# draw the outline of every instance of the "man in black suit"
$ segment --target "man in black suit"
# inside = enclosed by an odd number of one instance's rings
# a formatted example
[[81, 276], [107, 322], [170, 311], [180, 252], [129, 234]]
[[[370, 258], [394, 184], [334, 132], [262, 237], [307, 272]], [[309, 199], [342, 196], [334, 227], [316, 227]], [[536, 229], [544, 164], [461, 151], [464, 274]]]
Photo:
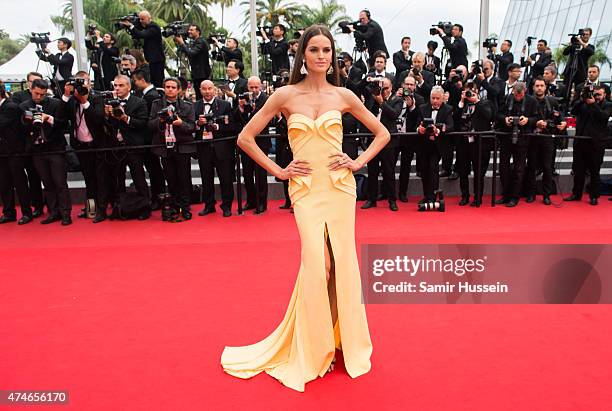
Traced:
[[393, 63], [395, 67], [397, 74], [410, 69], [412, 66], [412, 57], [415, 52], [410, 50], [411, 41], [410, 37], [404, 36], [401, 41], [401, 49], [393, 54]]
[[558, 73], [556, 65], [550, 65], [545, 68], [543, 74], [543, 79], [545, 80], [547, 87], [547, 95], [555, 97], [560, 104], [565, 104], [566, 88], [564, 84], [557, 82], [557, 75]]
[[[448, 80], [442, 84], [443, 89], [448, 93], [448, 98], [447, 103], [454, 108], [458, 105], [461, 99], [462, 92], [466, 83], [468, 76], [467, 68], [463, 65], [450, 70]], [[441, 145], [442, 167], [442, 171], [438, 177], [447, 177], [451, 180], [455, 180], [460, 177], [456, 170], [457, 166], [454, 154], [460, 137], [456, 135], [445, 136], [444, 144]], [[453, 110], [453, 123], [458, 125], [461, 113], [460, 110]]]
[[[131, 94], [131, 85], [129, 77], [122, 75], [117, 75], [114, 80], [116, 94], [121, 103], [117, 108], [105, 104], [105, 116], [111, 129], [111, 136], [122, 145], [133, 146], [144, 145], [146, 141], [148, 116], [146, 102], [142, 99]], [[135, 149], [119, 153], [125, 155], [124, 159], [120, 164], [120, 168], [125, 169], [126, 164], [130, 169], [130, 174], [135, 186], [136, 190], [140, 196], [150, 201], [149, 189], [146, 180], [144, 168], [144, 149]], [[98, 209], [105, 211], [108, 203], [115, 200], [115, 192], [108, 192], [109, 185], [104, 184], [99, 190], [99, 204]], [[150, 218], [150, 213], [148, 209], [138, 216], [139, 221]]]
[[356, 40], [362, 40], [364, 41], [370, 55], [368, 63], [370, 67], [374, 65], [375, 59], [375, 54], [380, 51], [384, 52], [387, 57], [390, 55], [385, 44], [383, 31], [380, 25], [375, 21], [371, 19], [371, 13], [367, 10], [362, 10], [359, 14], [359, 29], [352, 25], [348, 26], [353, 34]]
[[[0, 218], [0, 224], [17, 221], [15, 206], [15, 190], [19, 198], [22, 215], [17, 224], [22, 225], [31, 222], [33, 218], [31, 206], [31, 200], [27, 177], [25, 171], [25, 157], [19, 155], [25, 153], [25, 142], [21, 137], [19, 128], [21, 111], [16, 103], [8, 99], [4, 84], [0, 80], [0, 195], [3, 205], [3, 212]], [[8, 157], [1, 157], [8, 154]]]
[[[593, 45], [589, 43], [592, 32], [592, 28], [584, 28], [580, 36], [572, 37], [571, 44], [564, 48], [563, 55], [569, 55], [563, 74], [564, 83], [568, 89], [571, 89], [572, 85], [577, 85], [584, 82], [587, 78], [588, 61], [595, 52], [595, 49]], [[572, 68], [574, 65], [576, 69], [572, 76]]]
[[504, 81], [508, 79], [508, 74], [507, 69], [510, 64], [514, 63], [514, 55], [510, 52], [512, 45], [512, 41], [507, 39], [502, 42], [500, 48], [501, 54], [493, 54], [496, 67], [496, 75]]
[[427, 100], [428, 100], [431, 89], [435, 84], [435, 75], [424, 69], [425, 61], [425, 55], [421, 52], [417, 52], [413, 54], [411, 61], [412, 63], [412, 68], [404, 71], [396, 75], [394, 87], [395, 90], [399, 89], [408, 75], [412, 75], [416, 81], [416, 91]]
[[[241, 157], [246, 193], [246, 203], [243, 210], [255, 209], [255, 214], [261, 214], [267, 210], [268, 185], [267, 182], [267, 171], [256, 163], [251, 157], [246, 154], [241, 152]], [[242, 129], [261, 108], [267, 100], [267, 94], [261, 91], [261, 82], [258, 77], [254, 76], [248, 79], [248, 100], [243, 98], [238, 98], [238, 105], [236, 113], [240, 121]], [[260, 149], [267, 155], [271, 148], [271, 139], [267, 138], [257, 138], [256, 142]]]
[[[404, 133], [415, 132], [418, 124], [418, 107], [426, 103], [423, 96], [418, 93], [416, 89], [416, 80], [414, 76], [410, 75], [404, 79], [403, 86], [397, 90], [396, 96], [401, 99], [403, 103], [398, 121], [398, 131]], [[398, 196], [401, 202], [408, 202], [408, 189], [412, 160], [419, 151], [419, 140], [414, 136], [400, 136], [398, 145], [395, 152], [393, 165], [397, 163], [397, 158], [400, 157], [399, 191]]]
[[[430, 102], [419, 106], [419, 125], [416, 130], [421, 136], [422, 165], [421, 169], [424, 199], [420, 201], [430, 202], [435, 201], [435, 196], [434, 192], [439, 189], [439, 163], [447, 138], [446, 133], [453, 131], [454, 126], [453, 117], [453, 107], [444, 102], [444, 89], [440, 86], [433, 86], [430, 96]], [[425, 119], [431, 119], [434, 124], [427, 127], [425, 123]]]
[[57, 82], [58, 87], [55, 91], [56, 96], [60, 96], [63, 92], [64, 85], [72, 75], [72, 69], [74, 62], [74, 56], [68, 51], [71, 46], [71, 41], [63, 36], [57, 42], [58, 53], [54, 55], [50, 54], [49, 50], [45, 48], [43, 51], [37, 51], [39, 58], [43, 61], [49, 62], [53, 67], [53, 83]]
[[481, 73], [472, 73], [473, 79], [475, 84], [478, 88], [479, 100], [490, 100], [494, 108], [494, 117], [499, 107], [499, 100], [500, 102], [499, 94], [502, 93], [505, 85], [504, 81], [502, 80], [494, 74], [494, 62], [489, 59], [484, 59]]
[[[145, 149], [144, 158], [144, 165], [149, 175], [151, 187], [151, 210], [160, 210], [161, 206], [159, 199], [159, 195], [165, 192], [165, 179], [159, 156], [153, 153], [151, 149]], [[151, 108], [154, 101], [159, 99], [160, 95], [157, 90], [150, 82], [148, 71], [137, 69], [132, 75], [132, 80], [136, 89], [135, 95], [143, 99], [147, 105], [147, 112], [151, 114]], [[152, 134], [148, 132], [145, 135], [145, 144], [152, 144]]]
[[198, 215], [203, 216], [215, 212], [214, 173], [215, 168], [219, 178], [222, 198], [221, 207], [224, 217], [232, 216], [231, 209], [234, 196], [233, 184], [236, 141], [232, 139], [223, 141], [214, 140], [235, 135], [237, 131], [235, 115], [230, 103], [215, 97], [217, 92], [213, 83], [209, 80], [205, 80], [201, 84], [200, 90], [203, 98], [195, 103], [194, 109], [196, 121], [199, 128], [196, 132], [197, 139], [211, 140], [207, 143], [198, 144], [198, 160], [202, 181], [205, 208]]
[[65, 150], [66, 142], [64, 137], [65, 123], [63, 116], [61, 104], [59, 100], [47, 96], [48, 84], [45, 80], [35, 79], [32, 84], [31, 93], [31, 99], [22, 103], [19, 108], [23, 111], [22, 122], [25, 128], [26, 142], [26, 147], [33, 155], [33, 163], [43, 183], [45, 196], [47, 202], [49, 214], [41, 223], [46, 224], [61, 220], [62, 225], [68, 225], [72, 223], [71, 216], [71, 201], [67, 181], [66, 162], [64, 154], [50, 154], [54, 152]]
[[424, 69], [430, 72], [436, 76], [441, 74], [441, 61], [439, 57], [434, 54], [434, 53], [438, 46], [438, 43], [434, 41], [428, 41], [427, 46], [428, 50], [425, 56], [425, 64]]
[[375, 104], [372, 93], [367, 90], [371, 87], [369, 83], [373, 82], [378, 83], [382, 78], [386, 78], [390, 80], [393, 85], [395, 79], [394, 75], [386, 71], [387, 58], [384, 52], [378, 52], [374, 57], [374, 65], [371, 71], [368, 72], [363, 82], [363, 89], [365, 103], [366, 107], [373, 107]]
[[363, 72], [357, 67], [353, 65], [353, 58], [349, 53], [343, 52], [339, 55], [343, 60], [344, 65], [340, 65], [340, 78], [343, 86], [354, 92], [359, 98], [362, 94], [363, 80]]
[[[543, 39], [539, 39], [537, 45], [537, 52], [526, 57], [522, 56], [519, 64], [523, 67], [527, 67], [526, 70], [529, 70], [528, 77], [529, 84], [531, 84], [532, 80], [539, 76], [543, 76], [545, 68], [549, 66], [552, 61], [552, 57], [551, 53], [547, 52], [547, 41]], [[526, 45], [524, 45], [522, 53], [526, 55]]]
[[[459, 136], [457, 140], [457, 171], [459, 175], [461, 193], [460, 206], [468, 205], [470, 196], [469, 175], [474, 169], [474, 192], [472, 206], [477, 207], [481, 205], [483, 192], [484, 179], [493, 147], [493, 140], [467, 134]], [[486, 131], [491, 129], [491, 124], [494, 119], [495, 109], [492, 99], [480, 99], [479, 88], [473, 81], [468, 80], [463, 89], [460, 100], [457, 105], [458, 117], [457, 128], [461, 131]], [[478, 138], [482, 138], [482, 150], [480, 160], [482, 168], [478, 169]]]
[[247, 80], [241, 75], [244, 69], [244, 65], [241, 61], [235, 60], [231, 60], [226, 67], [227, 81], [218, 88], [223, 92], [223, 99], [229, 102], [234, 110], [238, 108], [238, 100], [237, 96], [248, 91], [248, 87]]
[[[398, 143], [396, 137], [392, 137], [392, 139], [367, 165], [368, 174], [367, 195], [367, 200], [360, 208], [365, 209], [375, 207], [378, 195], [378, 177], [382, 170], [383, 180], [382, 192], [387, 195], [390, 210], [397, 211], [395, 180], [395, 150]], [[403, 100], [392, 96], [392, 81], [388, 78], [381, 79], [381, 92], [372, 96], [372, 104], [368, 108], [381, 122], [387, 129], [388, 131], [393, 133], [397, 132], [397, 120], [400, 114], [403, 104]], [[369, 145], [373, 138], [369, 136], [368, 143]]]
[[589, 170], [590, 178], [589, 189], [590, 205], [597, 205], [600, 194], [600, 170], [603, 160], [605, 148], [605, 141], [608, 137], [608, 121], [612, 113], [612, 103], [606, 101], [605, 88], [600, 85], [595, 87], [592, 95], [581, 99], [573, 106], [571, 113], [577, 117], [576, 135], [583, 136], [590, 136], [591, 139], [574, 141], [573, 159], [574, 183], [571, 196], [564, 198], [564, 201], [580, 201], [583, 194], [586, 170]]
[[446, 49], [448, 50], [450, 59], [450, 66], [446, 68], [446, 72], [461, 65], [468, 67], [468, 62], [467, 58], [468, 50], [466, 40], [462, 37], [463, 31], [463, 26], [459, 24], [454, 24], [451, 31], [451, 36], [446, 35], [443, 29], [439, 27], [437, 29]]
[[599, 66], [595, 65], [591, 65], [588, 67], [587, 78], [583, 83], [576, 85], [575, 99], [579, 99], [583, 88], [586, 86], [597, 86], [601, 85], [605, 90], [606, 100], [610, 101], [610, 88], [607, 84], [601, 83], [599, 78], [600, 74], [600, 70]]
[[[41, 180], [34, 166], [32, 157], [24, 157], [24, 162], [27, 175], [31, 201], [31, 204], [34, 210], [32, 214], [34, 218], [42, 217], [44, 204]], [[31, 91], [32, 84], [35, 79], [43, 79], [43, 77], [40, 73], [34, 72], [30, 72], [26, 75], [27, 89], [23, 90], [14, 93], [9, 99], [19, 106], [22, 103], [31, 99]], [[19, 127], [18, 131], [20, 135], [20, 139], [25, 142], [26, 139], [23, 128]]]
[[[537, 114], [537, 103], [534, 97], [527, 94], [527, 88], [525, 82], [516, 82], [512, 88], [512, 93], [506, 96], [497, 116], [497, 123], [501, 131], [513, 134], [500, 136], [501, 145], [500, 152], [500, 178], [502, 183], [503, 193], [502, 198], [497, 200], [496, 204], [504, 204], [508, 207], [515, 207], [519, 202], [519, 197], [525, 174], [527, 153], [530, 141], [528, 134], [532, 133], [538, 119]], [[510, 163], [512, 157], [512, 168]]]
[[211, 71], [209, 56], [209, 46], [205, 39], [201, 37], [201, 30], [199, 26], [193, 24], [189, 26], [188, 33], [190, 42], [185, 44], [185, 40], [180, 36], [177, 36], [173, 39], [178, 46], [178, 50], [188, 56], [190, 64], [193, 87], [196, 92], [196, 99], [201, 99], [199, 88], [201, 82], [205, 79], [210, 79]]
[[243, 61], [243, 55], [242, 51], [239, 47], [239, 41], [235, 38], [231, 37], [226, 39], [225, 45], [222, 45], [217, 38], [213, 36], [214, 37], [209, 37], [220, 52], [221, 52], [225, 66], [232, 60]]
[[111, 82], [118, 73], [117, 64], [114, 59], [119, 57], [119, 50], [115, 45], [116, 40], [113, 34], [107, 32], [101, 39], [99, 35], [101, 33], [96, 29], [96, 35], [92, 36], [87, 36], [85, 40], [85, 44], [88, 49], [92, 50], [91, 57], [91, 66], [95, 73], [95, 81], [94, 88], [98, 90], [112, 90]]
[[260, 32], [264, 42], [263, 47], [263, 53], [269, 55], [270, 55], [272, 61], [271, 74], [276, 76], [281, 69], [289, 69], [290, 67], [288, 54], [289, 46], [285, 38], [286, 28], [281, 24], [277, 24], [273, 26], [273, 40], [269, 39], [263, 27]]
[[151, 14], [147, 11], [142, 11], [138, 14], [139, 18], [139, 22], [135, 25], [128, 21], [122, 21], [119, 23], [128, 28], [133, 39], [143, 39], [143, 49], [144, 55], [149, 65], [152, 83], [157, 87], [162, 87], [164, 76], [164, 66], [165, 60], [164, 49], [161, 32], [161, 28], [151, 20]]
[[[164, 83], [165, 96], [155, 101], [152, 105], [149, 117], [149, 126], [153, 132], [152, 145], [166, 144], [166, 147], [156, 147], [152, 149], [154, 154], [161, 157], [165, 175], [168, 181], [168, 186], [172, 204], [178, 214], [179, 212], [185, 220], [190, 220], [192, 216], [190, 209], [191, 199], [191, 154], [196, 152], [197, 148], [193, 143], [193, 133], [195, 126], [193, 107], [191, 103], [178, 97], [181, 86], [179, 80], [175, 78], [165, 78]], [[167, 110], [165, 115], [158, 114], [164, 109], [171, 108], [172, 116]]]

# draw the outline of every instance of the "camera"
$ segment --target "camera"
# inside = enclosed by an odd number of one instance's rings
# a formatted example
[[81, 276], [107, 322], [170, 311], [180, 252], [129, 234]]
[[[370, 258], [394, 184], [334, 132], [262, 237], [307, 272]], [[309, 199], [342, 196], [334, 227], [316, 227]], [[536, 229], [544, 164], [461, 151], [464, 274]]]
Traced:
[[340, 28], [342, 33], [346, 34], [350, 34], [351, 30], [349, 26], [353, 26], [356, 30], [363, 32], [367, 30], [367, 26], [362, 26], [359, 21], [350, 22], [348, 21], [342, 21], [337, 24]]
[[246, 92], [244, 93], [238, 94], [238, 99], [243, 100], [244, 100], [248, 103], [249, 103], [252, 97], [252, 93], [250, 92]]
[[414, 92], [412, 90], [405, 88], [403, 88], [402, 95], [403, 98], [409, 97], [414, 99]]
[[97, 25], [95, 24], [89, 24], [88, 27], [87, 34], [91, 36], [95, 36], [96, 35]]
[[472, 63], [472, 72], [475, 76], [476, 75], [483, 73], [483, 60], [477, 60]]
[[45, 48], [48, 43], [50, 43], [50, 39], [49, 38], [50, 32], [44, 33], [38, 33], [32, 32], [29, 41], [36, 44], [41, 46], [41, 48]]
[[213, 33], [208, 36], [207, 41], [209, 43], [214, 43], [212, 38], [216, 38], [218, 42], [224, 44], [226, 41], [224, 34], [218, 33]]
[[418, 205], [418, 212], [432, 211], [445, 212], [445, 204], [443, 192], [442, 190], [437, 190], [433, 193], [435, 197], [433, 202], [420, 202]]
[[120, 68], [119, 73], [126, 76], [131, 78], [132, 73], [130, 68], [122, 68], [124, 67]]
[[261, 31], [262, 29], [266, 34], [268, 38], [274, 37], [273, 36], [273, 27], [271, 26], [260, 26], [257, 31], [256, 34], [257, 36], [262, 37], [263, 37]]
[[38, 145], [43, 143], [46, 141], [44, 137], [43, 128], [42, 130], [43, 120], [42, 118], [43, 114], [43, 110], [42, 105], [35, 105], [34, 107], [29, 109], [24, 112], [24, 120], [31, 123], [32, 127], [31, 131], [31, 135], [33, 139], [33, 144]]
[[70, 78], [67, 83], [72, 86], [73, 86], [75, 91], [77, 91], [79, 95], [83, 96], [89, 94], [89, 90], [86, 84], [86, 79], [82, 78]]
[[437, 35], [439, 34], [437, 29], [439, 28], [443, 30], [445, 36], [451, 36], [453, 25], [451, 22], [439, 22], [436, 24], [431, 26], [430, 31], [430, 35]]
[[561, 124], [563, 120], [563, 116], [562, 116], [560, 111], [556, 110], [555, 109], [552, 113], [552, 119], [548, 120], [546, 120], [546, 128], [550, 130], [556, 130], [557, 126]]
[[204, 131], [208, 132], [212, 132], [216, 131], [214, 125], [215, 124], [229, 124], [229, 116], [226, 115], [215, 117], [213, 113], [209, 112], [208, 114], [204, 114], [200, 115], [203, 116], [207, 123], [202, 126]]
[[451, 79], [451, 83], [456, 84], [461, 81], [463, 81], [464, 73], [462, 69], [455, 69], [455, 75], [451, 76], [450, 81]]
[[112, 99], [108, 99], [105, 103], [106, 105], [110, 105], [112, 108], [112, 115], [115, 117], [121, 117], [124, 113], [121, 100], [114, 98], [110, 98]]
[[497, 48], [498, 44], [497, 42], [497, 38], [492, 37], [490, 38], [486, 38], [484, 42], [482, 44], [483, 48], [491, 49], [493, 48]]
[[441, 131], [443, 129], [444, 125], [439, 123], [435, 123], [433, 119], [431, 118], [424, 118], [421, 122], [421, 126], [425, 128], [425, 136], [429, 138], [430, 140], [434, 140], [435, 138], [435, 132], [434, 128], [436, 128]]
[[518, 143], [518, 138], [520, 133], [519, 128], [520, 126], [519, 121], [520, 123], [520, 117], [518, 116], [511, 116], [510, 119], [510, 123], [513, 129], [512, 130], [512, 135], [511, 139], [513, 145]]
[[185, 23], [182, 21], [175, 21], [163, 27], [161, 33], [163, 37], [187, 37], [188, 34], [189, 24]]
[[585, 85], [582, 89], [580, 94], [580, 98], [583, 100], [593, 99], [594, 97], [594, 86], [592, 85]]
[[178, 118], [176, 114], [175, 113], [175, 108], [173, 105], [169, 105], [161, 110], [157, 113], [161, 122], [163, 122], [167, 124], [171, 124], [173, 122]]
[[383, 81], [384, 77], [377, 77], [379, 76], [374, 77], [370, 76], [372, 77], [366, 77], [366, 83], [365, 88], [368, 92], [374, 96], [379, 96], [382, 92], [383, 85]]
[[125, 16], [119, 17], [112, 20], [117, 22], [114, 25], [114, 26], [116, 30], [120, 30], [126, 28], [126, 27], [119, 23], [122, 21], [127, 21], [135, 26], [139, 24], [140, 21], [137, 13], [133, 13]]

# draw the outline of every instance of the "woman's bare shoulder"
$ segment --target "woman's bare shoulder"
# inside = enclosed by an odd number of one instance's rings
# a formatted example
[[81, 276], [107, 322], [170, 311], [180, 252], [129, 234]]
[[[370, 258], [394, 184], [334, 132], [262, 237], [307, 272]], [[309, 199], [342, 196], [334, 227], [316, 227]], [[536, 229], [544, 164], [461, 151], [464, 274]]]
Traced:
[[344, 87], [337, 87], [336, 92], [339, 99], [343, 106], [342, 111], [347, 111], [356, 104], [360, 104], [362, 103], [359, 99], [354, 92]]

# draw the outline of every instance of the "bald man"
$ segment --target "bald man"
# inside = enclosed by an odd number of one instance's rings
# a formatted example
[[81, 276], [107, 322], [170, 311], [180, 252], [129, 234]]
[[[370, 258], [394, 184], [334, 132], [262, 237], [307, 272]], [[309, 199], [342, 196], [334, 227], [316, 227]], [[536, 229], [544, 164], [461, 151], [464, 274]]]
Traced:
[[138, 14], [140, 20], [134, 24], [127, 20], [120, 21], [120, 24], [127, 28], [133, 39], [143, 39], [143, 49], [144, 55], [149, 64], [151, 78], [151, 82], [157, 87], [162, 87], [164, 76], [164, 70], [165, 56], [163, 52], [161, 29], [157, 24], [152, 21], [150, 13], [145, 10]]
[[[246, 203], [244, 207], [245, 210], [254, 209], [256, 214], [261, 214], [267, 210], [267, 198], [268, 194], [267, 173], [265, 169], [258, 165], [245, 153], [241, 152], [241, 158], [246, 191]], [[265, 92], [261, 91], [262, 82], [257, 76], [253, 76], [248, 79], [247, 88], [248, 86], [248, 96], [238, 96], [237, 114], [240, 121], [240, 129], [242, 129], [265, 103], [268, 97]], [[266, 155], [269, 153], [271, 146], [271, 139], [267, 138], [257, 138], [256, 142]]]
[[196, 125], [196, 140], [210, 140], [210, 143], [198, 143], [198, 160], [202, 181], [203, 198], [205, 205], [204, 209], [199, 213], [200, 217], [215, 212], [214, 177], [215, 168], [219, 178], [222, 198], [221, 207], [224, 217], [230, 217], [232, 204], [234, 196], [233, 185], [234, 161], [236, 145], [236, 139], [215, 142], [211, 144], [216, 139], [237, 135], [239, 122], [229, 102], [216, 97], [218, 91], [211, 80], [205, 80], [199, 85], [202, 99], [197, 101], [194, 106]]

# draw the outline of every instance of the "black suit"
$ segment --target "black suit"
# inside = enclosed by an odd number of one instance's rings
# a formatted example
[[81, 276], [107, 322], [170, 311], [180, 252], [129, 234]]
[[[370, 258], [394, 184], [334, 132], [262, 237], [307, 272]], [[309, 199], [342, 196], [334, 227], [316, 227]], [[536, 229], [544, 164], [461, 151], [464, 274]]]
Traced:
[[[530, 55], [532, 62], [529, 74], [529, 83], [531, 84], [535, 78], [544, 74], [544, 69], [552, 63], [552, 55], [547, 53], [541, 53], [537, 52]], [[525, 58], [521, 57], [520, 63], [523, 68], [528, 66]], [[507, 72], [506, 77], [504, 80], [507, 80]]]
[[[237, 131], [237, 122], [231, 106], [229, 102], [214, 98], [209, 108], [215, 117], [228, 116], [228, 125], [223, 122], [219, 125], [219, 130], [212, 132], [212, 140], [208, 143], [199, 143], [198, 148], [198, 160], [202, 181], [203, 197], [206, 209], [214, 209], [216, 202], [214, 192], [214, 170], [216, 169], [220, 182], [222, 199], [221, 206], [222, 210], [231, 210], [234, 194], [233, 186], [234, 174], [234, 162], [236, 146], [236, 140], [214, 141], [218, 139], [235, 135]], [[196, 122], [201, 114], [205, 113], [205, 107], [204, 100], [198, 100], [194, 106]], [[197, 138], [201, 138], [206, 131], [201, 127], [196, 133]]]
[[92, 56], [92, 64], [95, 63], [98, 67], [94, 69], [96, 76], [95, 81], [96, 89], [103, 90], [112, 90], [111, 82], [118, 73], [117, 64], [112, 59], [119, 57], [119, 49], [114, 46], [107, 47], [104, 43], [99, 42], [97, 47], [92, 40], [85, 40], [85, 44], [87, 48], [93, 51]]
[[385, 44], [383, 31], [380, 25], [375, 20], [369, 20], [364, 31], [358, 29], [353, 33], [356, 40], [364, 40], [370, 56], [369, 66], [373, 66], [374, 60], [374, 54], [378, 51], [384, 51], [386, 56], [388, 57], [389, 53]]
[[435, 75], [439, 75], [441, 72], [441, 61], [439, 57], [435, 55], [429, 55], [427, 52], [425, 55], [425, 61], [424, 70], [428, 71]]
[[[155, 203], [160, 194], [165, 192], [165, 179], [159, 157], [153, 153], [151, 149], [145, 149], [144, 160], [144, 165], [149, 175], [152, 201]], [[144, 95], [139, 90], [135, 95], [144, 99], [147, 106], [147, 113], [151, 113], [151, 109], [153, 102], [157, 100], [161, 97], [159, 92], [154, 88], [150, 88]], [[146, 136], [145, 144], [152, 144], [152, 134], [147, 131]]]
[[263, 50], [264, 54], [269, 54], [271, 58], [272, 62], [272, 67], [271, 69], [272, 75], [276, 75], [283, 68], [288, 69], [290, 68], [288, 54], [289, 47], [288, 43], [283, 36], [282, 40], [277, 40], [273, 38], [270, 41], [263, 44]]
[[363, 71], [353, 65], [349, 69], [347, 78], [341, 77], [341, 79], [343, 86], [354, 92], [358, 96], [362, 96], [363, 78]]
[[66, 82], [72, 75], [72, 69], [74, 62], [74, 56], [70, 53], [67, 50], [64, 54], [58, 53], [54, 55], [50, 54], [50, 55], [39, 54], [42, 61], [48, 61], [53, 67], [53, 72], [52, 76], [54, 80], [57, 79], [58, 72], [62, 79], [58, 83], [60, 87], [60, 90], [56, 90], [57, 95], [61, 95], [63, 92], [63, 87]]
[[[236, 110], [238, 106], [238, 95], [248, 92], [248, 82], [246, 78], [239, 77], [235, 80], [227, 80], [227, 84], [230, 89], [237, 96], [234, 98], [232, 98], [225, 96], [225, 100], [231, 103], [232, 109]], [[233, 89], [231, 88], [233, 83]]]
[[187, 43], [177, 46], [180, 51], [188, 56], [190, 63], [193, 86], [196, 92], [196, 98], [201, 100], [200, 87], [200, 83], [204, 80], [210, 78], [211, 72], [209, 53], [209, 46], [205, 39], [199, 36], [198, 38]]
[[[194, 111], [191, 103], [180, 99], [171, 103], [164, 98], [155, 101], [152, 105], [149, 118], [149, 126], [152, 131], [152, 145], [164, 144], [166, 140], [166, 132], [169, 132], [171, 127], [176, 140], [173, 150], [166, 147], [156, 147], [152, 149], [153, 154], [161, 157], [164, 174], [167, 180], [169, 192], [172, 197], [172, 202], [175, 207], [184, 211], [190, 211], [191, 187], [191, 154], [198, 151], [193, 141], [193, 133], [195, 129]], [[174, 105], [176, 115], [182, 120], [182, 124], [178, 126], [168, 125], [160, 121], [158, 112], [170, 104]]]
[[[415, 136], [400, 136], [398, 144], [395, 150], [395, 155], [393, 164], [396, 164], [399, 156], [400, 161], [399, 192], [400, 197], [407, 196], [407, 192], [408, 188], [412, 161], [415, 156], [419, 155], [420, 148], [419, 139]], [[415, 103], [412, 110], [407, 108], [402, 98], [402, 107], [399, 118], [401, 122], [398, 126], [398, 131], [408, 133], [415, 132], [419, 120], [418, 107], [425, 104], [425, 99], [419, 94], [415, 94]]]
[[152, 83], [157, 87], [162, 87], [164, 76], [164, 64], [165, 60], [164, 49], [161, 32], [161, 28], [154, 22], [150, 22], [146, 27], [142, 27], [139, 22], [133, 27], [129, 31], [131, 35], [134, 39], [143, 39], [143, 49], [144, 55], [149, 64]]
[[[15, 201], [15, 190], [19, 198], [21, 210], [23, 216], [32, 216], [30, 191], [28, 185], [28, 179], [25, 172], [25, 157], [19, 156], [10, 156], [8, 157], [0, 157], [0, 195], [3, 205], [3, 215], [10, 218], [16, 218]], [[20, 123], [21, 111], [15, 102], [9, 100], [5, 100], [0, 105], [0, 155], [24, 153], [25, 149], [25, 144], [20, 131]]]
[[[43, 154], [46, 152], [61, 151], [65, 150], [66, 142], [64, 137], [65, 123], [63, 116], [63, 111], [60, 101], [54, 98], [45, 97], [41, 104], [43, 112], [53, 117], [53, 125], [46, 121], [42, 127], [42, 131], [45, 143], [36, 143], [36, 135], [30, 122], [22, 120], [24, 125], [26, 140], [26, 148], [34, 153], [33, 162], [35, 168], [43, 183], [45, 198], [48, 206], [49, 214], [57, 216], [69, 216], [71, 211], [71, 201], [67, 181], [66, 162], [64, 154]], [[37, 105], [34, 101], [30, 100], [20, 104], [20, 109], [24, 112]]]
[[609, 138], [607, 126], [609, 118], [612, 114], [612, 103], [605, 101], [602, 103], [587, 104], [580, 100], [575, 105], [572, 110], [572, 114], [577, 116], [576, 135], [583, 136], [590, 136], [592, 140], [575, 140], [573, 154], [574, 155], [572, 168], [574, 172], [574, 176], [573, 195], [580, 198], [583, 192], [585, 179], [586, 170], [588, 169], [590, 173], [589, 194], [591, 198], [598, 198], [600, 195], [600, 170], [604, 155], [605, 147], [605, 140]]
[[404, 71], [412, 69], [412, 57], [415, 51], [408, 50], [408, 59], [402, 49], [393, 54], [393, 63], [396, 69], [396, 73], [400, 73]]
[[508, 79], [508, 71], [507, 69], [510, 64], [514, 63], [514, 58], [513, 53], [507, 51], [506, 53], [495, 55], [495, 60], [497, 76], [501, 79], [505, 81]]
[[[567, 62], [563, 73], [564, 79], [564, 83], [567, 87], [571, 87], [570, 80], [572, 80], [572, 84], [576, 85], [582, 83], [587, 79], [588, 63], [589, 58], [595, 53], [595, 49], [593, 45], [589, 44], [584, 48], [582, 48], [572, 55], [571, 51], [573, 47], [571, 45], [565, 48], [563, 52], [564, 55], [569, 55], [569, 58]], [[577, 59], [576, 68], [573, 79], [570, 79], [571, 69], [574, 59]]]
[[[503, 99], [503, 95], [505, 84], [505, 82], [498, 77], [494, 76], [490, 78], [485, 78], [482, 82], [478, 78], [474, 78], [474, 82], [479, 88], [480, 99], [486, 98], [492, 102], [494, 109], [494, 116], [496, 115], [500, 105], [500, 103]], [[500, 98], [500, 94], [502, 94], [502, 98]]]
[[[428, 201], [435, 201], [434, 191], [439, 188], [439, 162], [444, 148], [448, 143], [446, 134], [441, 131], [440, 134], [432, 139], [426, 136], [421, 136], [421, 143], [422, 163], [421, 170], [424, 198]], [[453, 116], [453, 107], [447, 104], [442, 104], [437, 113], [435, 120], [435, 124], [445, 124], [445, 132], [452, 132], [454, 127]], [[430, 103], [419, 106], [419, 123], [425, 118], [432, 118], [432, 107]]]
[[234, 59], [242, 62], [243, 60], [243, 54], [241, 50], [242, 49], [237, 48], [233, 50], [231, 50], [225, 46], [221, 46], [221, 51], [223, 54], [223, 58], [224, 64], [226, 67], [229, 62], [229, 61], [234, 60]]
[[[245, 153], [241, 151], [241, 160], [243, 168], [243, 175], [246, 192], [246, 204], [267, 207], [268, 188], [267, 179], [267, 171], [256, 163], [252, 158]], [[261, 92], [254, 102], [254, 108], [252, 105], [249, 111], [241, 112], [238, 107], [236, 114], [240, 120], [241, 128], [245, 126], [250, 120], [264, 105], [268, 97], [265, 92]], [[271, 148], [271, 139], [267, 138], [256, 138], [256, 143], [267, 156]]]
[[[369, 201], [376, 202], [378, 194], [378, 177], [382, 170], [383, 181], [381, 189], [384, 194], [386, 194], [389, 201], [394, 201], [397, 199], [395, 185], [395, 150], [398, 145], [397, 136], [392, 136], [390, 142], [367, 164], [368, 176], [368, 181], [367, 188]], [[397, 120], [400, 114], [404, 101], [394, 96], [390, 96], [386, 101], [379, 105], [375, 100], [372, 100], [373, 104], [368, 109], [376, 116], [380, 115], [380, 121], [391, 134], [397, 132]], [[373, 137], [369, 137], [368, 146], [373, 141]]]
[[[421, 95], [424, 98], [428, 100], [432, 89], [435, 84], [435, 76], [430, 72], [425, 70], [421, 70], [420, 73], [423, 80], [423, 84], [417, 84], [417, 93]], [[395, 81], [393, 89], [395, 91], [402, 87], [405, 79], [410, 74], [410, 70], [406, 70], [395, 76]]]
[[464, 38], [460, 37], [454, 38], [454, 41], [451, 42], [451, 37], [446, 36], [442, 36], [441, 38], [445, 46], [449, 52], [449, 55], [451, 64], [451, 68], [455, 68], [460, 65], [468, 67], [468, 62], [467, 58], [468, 50], [466, 42]]

